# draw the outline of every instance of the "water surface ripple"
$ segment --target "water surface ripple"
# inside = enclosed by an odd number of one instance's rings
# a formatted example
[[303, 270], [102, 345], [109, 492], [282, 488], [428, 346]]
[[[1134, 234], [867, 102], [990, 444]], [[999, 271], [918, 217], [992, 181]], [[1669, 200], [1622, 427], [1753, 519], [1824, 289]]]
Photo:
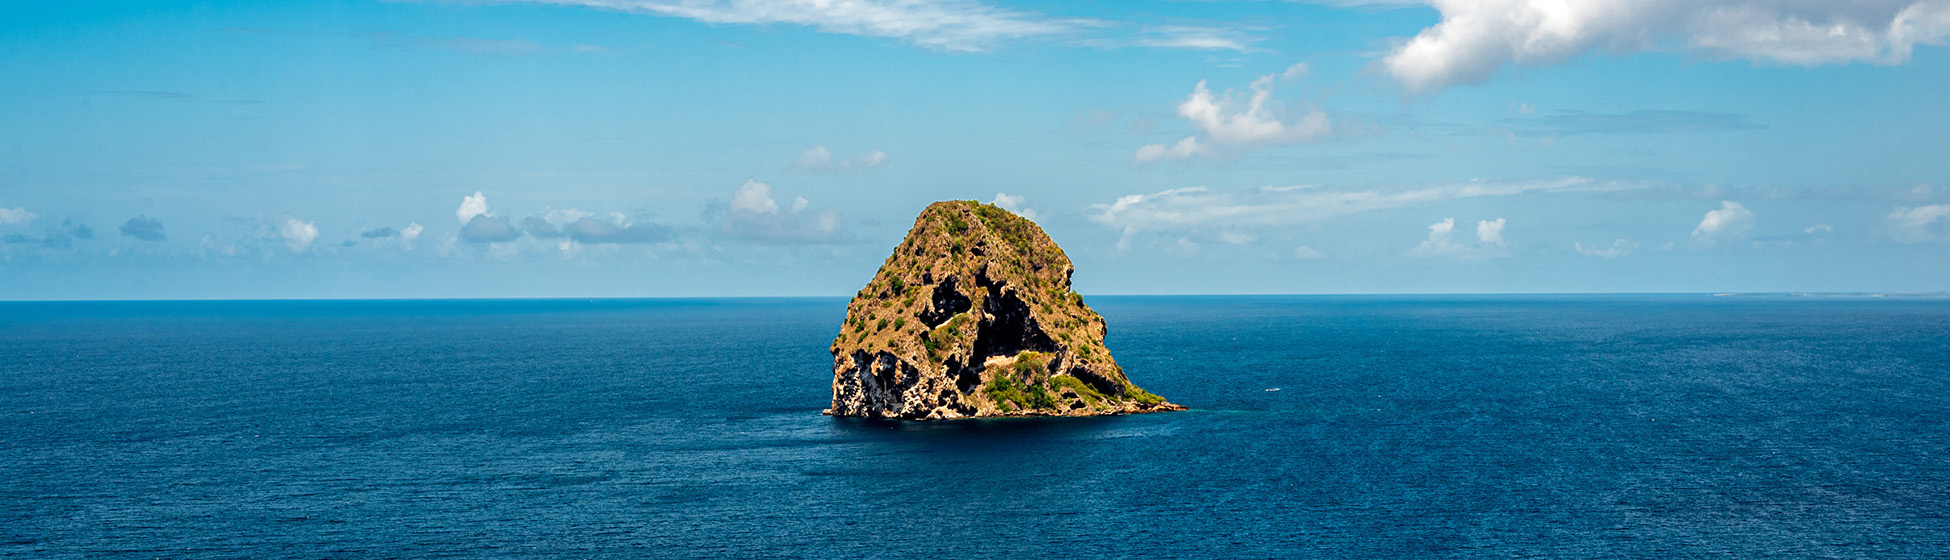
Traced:
[[1094, 419], [898, 423], [826, 418], [831, 340], [846, 303], [838, 299], [247, 302], [0, 303], [0, 556], [26, 558], [597, 558], [1230, 557], [1251, 558], [1926, 558], [1950, 549], [1950, 309], [1946, 301], [1672, 296], [1472, 297], [1090, 297], [1110, 323], [1109, 345], [1134, 381], [1194, 411]]

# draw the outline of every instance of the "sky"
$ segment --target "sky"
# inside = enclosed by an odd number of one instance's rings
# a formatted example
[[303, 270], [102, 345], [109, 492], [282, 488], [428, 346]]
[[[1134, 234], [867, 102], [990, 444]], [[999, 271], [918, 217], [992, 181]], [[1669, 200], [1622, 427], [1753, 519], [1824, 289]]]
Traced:
[[992, 202], [1038, 222], [1071, 256], [1082, 294], [1774, 292], [1939, 292], [1950, 284], [1950, 0], [1445, 0], [1024, 2], [1000, 0], [608, 0], [9, 3], [0, 10], [0, 300], [840, 296], [864, 286], [925, 205], [942, 199]]

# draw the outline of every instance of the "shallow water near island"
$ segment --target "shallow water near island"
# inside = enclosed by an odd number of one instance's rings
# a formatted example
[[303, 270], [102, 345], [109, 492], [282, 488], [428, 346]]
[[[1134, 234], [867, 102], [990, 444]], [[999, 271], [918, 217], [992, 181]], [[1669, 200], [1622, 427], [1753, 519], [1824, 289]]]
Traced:
[[1116, 417], [907, 423], [822, 417], [831, 377], [827, 345], [845, 312], [841, 299], [0, 303], [0, 556], [28, 558], [521, 557], [607, 558], [1216, 557], [1344, 558], [1929, 557], [1950, 549], [1950, 300], [1672, 296], [1342, 297], [1089, 297], [1110, 324], [1109, 346], [1134, 382], [1193, 411]]

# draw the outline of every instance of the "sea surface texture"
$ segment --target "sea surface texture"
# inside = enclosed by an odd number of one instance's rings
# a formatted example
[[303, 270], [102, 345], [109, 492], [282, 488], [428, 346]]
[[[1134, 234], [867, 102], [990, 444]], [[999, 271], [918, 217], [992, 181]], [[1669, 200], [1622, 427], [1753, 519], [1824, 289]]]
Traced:
[[844, 314], [845, 300], [654, 300], [0, 303], [0, 557], [33, 558], [1621, 558], [1939, 558], [1950, 549], [1950, 301], [1925, 299], [1667, 296], [1539, 297], [1089, 297], [1110, 323], [1109, 346], [1134, 382], [1194, 410], [1124, 417], [907, 423], [829, 418], [830, 342]]

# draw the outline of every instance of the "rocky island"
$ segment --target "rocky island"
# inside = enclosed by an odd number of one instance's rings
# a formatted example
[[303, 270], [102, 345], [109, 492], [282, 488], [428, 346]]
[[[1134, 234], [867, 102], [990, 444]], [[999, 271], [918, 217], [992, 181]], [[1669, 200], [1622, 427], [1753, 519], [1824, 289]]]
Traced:
[[920, 420], [1020, 416], [1087, 416], [1185, 410], [1129, 382], [1104, 345], [1106, 322], [1071, 289], [1072, 264], [1064, 253], [1036, 224], [999, 207], [969, 200], [933, 203], [921, 213], [905, 239], [849, 305], [846, 320], [830, 349], [835, 358], [830, 415]]

